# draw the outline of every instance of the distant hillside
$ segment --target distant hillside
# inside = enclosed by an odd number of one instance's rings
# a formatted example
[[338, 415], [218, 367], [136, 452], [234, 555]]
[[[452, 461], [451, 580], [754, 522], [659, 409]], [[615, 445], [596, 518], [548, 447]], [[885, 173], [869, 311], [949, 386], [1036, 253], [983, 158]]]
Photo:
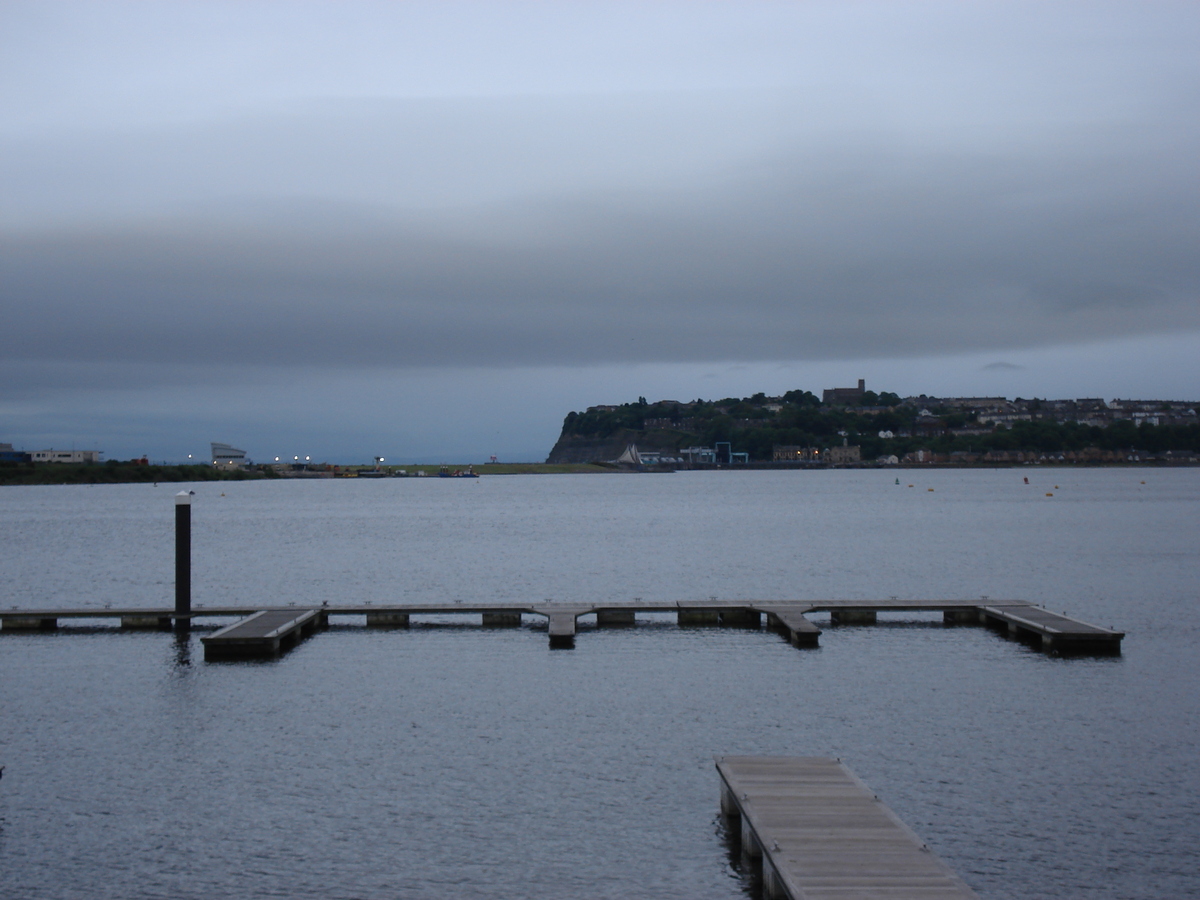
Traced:
[[641, 450], [676, 456], [687, 447], [713, 447], [716, 442], [730, 442], [732, 451], [748, 453], [750, 461], [772, 461], [776, 447], [828, 448], [846, 444], [859, 447], [864, 463], [892, 455], [901, 460], [922, 451], [921, 461], [990, 462], [1021, 461], [1033, 457], [1063, 455], [1064, 460], [1094, 462], [1195, 456], [1200, 450], [1200, 432], [1195, 403], [1174, 401], [1041, 400], [1037, 399], [908, 397], [869, 391], [860, 388], [824, 392], [827, 402], [806, 391], [791, 391], [779, 397], [756, 396], [709, 401], [639, 401], [615, 406], [598, 406], [566, 415], [560, 436], [546, 462], [573, 463], [615, 460], [631, 442]]

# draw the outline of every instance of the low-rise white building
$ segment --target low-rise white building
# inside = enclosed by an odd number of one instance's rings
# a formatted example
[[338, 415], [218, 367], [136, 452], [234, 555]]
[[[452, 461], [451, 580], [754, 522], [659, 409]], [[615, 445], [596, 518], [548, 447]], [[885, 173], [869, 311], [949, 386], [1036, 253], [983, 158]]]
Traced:
[[100, 451], [90, 450], [74, 450], [64, 451], [49, 449], [45, 450], [30, 451], [30, 457], [33, 462], [82, 463], [99, 463]]
[[245, 468], [249, 463], [246, 457], [246, 451], [236, 448], [224, 443], [211, 442], [212, 463], [215, 467], [228, 468]]

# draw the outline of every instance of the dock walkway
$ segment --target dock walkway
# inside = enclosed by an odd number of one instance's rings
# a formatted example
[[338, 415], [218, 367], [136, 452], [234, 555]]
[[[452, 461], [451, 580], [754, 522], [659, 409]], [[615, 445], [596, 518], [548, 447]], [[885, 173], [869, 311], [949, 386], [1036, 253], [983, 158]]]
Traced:
[[761, 628], [763, 619], [796, 647], [817, 648], [822, 630], [807, 615], [827, 611], [834, 626], [875, 624], [879, 612], [941, 612], [947, 625], [986, 625], [1016, 639], [1033, 643], [1049, 653], [1119, 654], [1124, 633], [1083, 622], [1021, 600], [733, 600], [665, 601], [601, 604], [594, 603], [466, 604], [460, 602], [417, 604], [374, 603], [312, 606], [197, 606], [185, 615], [164, 608], [77, 608], [0, 610], [0, 631], [54, 631], [61, 620], [119, 619], [123, 629], [187, 627], [200, 620], [240, 617], [244, 620], [204, 638], [207, 659], [273, 655], [293, 642], [312, 633], [332, 616], [364, 616], [368, 627], [407, 628], [413, 616], [478, 615], [484, 627], [518, 627], [526, 615], [544, 619], [551, 647], [574, 647], [580, 617], [594, 615], [596, 627], [633, 626], [637, 614], [672, 613], [681, 627], [726, 627]]
[[721, 781], [721, 810], [740, 835], [743, 856], [761, 862], [763, 893], [770, 900], [842, 900], [846, 898], [890, 900], [963, 900], [977, 897], [847, 766], [832, 758], [727, 756], [716, 759]]
[[284, 649], [316, 631], [324, 621], [322, 609], [301, 609], [287, 608], [260, 611], [202, 638], [206, 660], [260, 658], [267, 658], [278, 654]]
[[1011, 602], [982, 605], [978, 613], [980, 623], [992, 627], [1002, 627], [1014, 638], [1027, 638], [1039, 641], [1042, 649], [1073, 653], [1104, 652], [1118, 649], [1123, 634], [1056, 613], [1031, 603]]

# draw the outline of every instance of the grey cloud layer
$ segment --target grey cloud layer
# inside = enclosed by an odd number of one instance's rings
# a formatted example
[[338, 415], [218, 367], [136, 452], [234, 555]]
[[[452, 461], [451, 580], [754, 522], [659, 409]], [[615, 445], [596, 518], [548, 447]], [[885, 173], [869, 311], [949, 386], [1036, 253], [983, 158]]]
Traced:
[[332, 110], [299, 109], [284, 117], [108, 138], [9, 141], [2, 256], [0, 352], [6, 359], [297, 365], [505, 365], [902, 356], [988, 348], [1015, 348], [1139, 333], [1200, 329], [1195, 98], [1186, 96], [1121, 121], [1062, 125], [1023, 140], [927, 144], [881, 122], [766, 96], [678, 102], [553, 101], [498, 104], [359, 104]]

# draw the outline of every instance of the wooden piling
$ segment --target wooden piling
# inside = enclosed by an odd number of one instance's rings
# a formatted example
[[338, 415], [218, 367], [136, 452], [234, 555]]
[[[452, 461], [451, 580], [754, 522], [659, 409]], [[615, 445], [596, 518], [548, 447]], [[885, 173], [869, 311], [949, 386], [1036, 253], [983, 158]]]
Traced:
[[715, 626], [720, 624], [720, 610], [715, 608], [693, 607], [687, 607], [679, 606], [677, 614], [677, 624], [682, 627], [705, 626]]
[[175, 496], [175, 627], [186, 631], [190, 626], [191, 602], [191, 493], [186, 491], [180, 491]]
[[371, 627], [409, 628], [410, 624], [410, 614], [385, 610], [384, 612], [367, 612], [366, 617], [366, 624]]
[[831, 623], [837, 625], [853, 625], [876, 624], [877, 620], [877, 611], [873, 609], [855, 609], [837, 609], [830, 611]]
[[615, 609], [598, 609], [596, 612], [598, 627], [626, 626], [633, 626], [635, 623], [635, 614], [633, 610]]
[[482, 625], [485, 627], [519, 627], [522, 623], [520, 612], [508, 611], [499, 611], [497, 612], [486, 612], [482, 614]]

